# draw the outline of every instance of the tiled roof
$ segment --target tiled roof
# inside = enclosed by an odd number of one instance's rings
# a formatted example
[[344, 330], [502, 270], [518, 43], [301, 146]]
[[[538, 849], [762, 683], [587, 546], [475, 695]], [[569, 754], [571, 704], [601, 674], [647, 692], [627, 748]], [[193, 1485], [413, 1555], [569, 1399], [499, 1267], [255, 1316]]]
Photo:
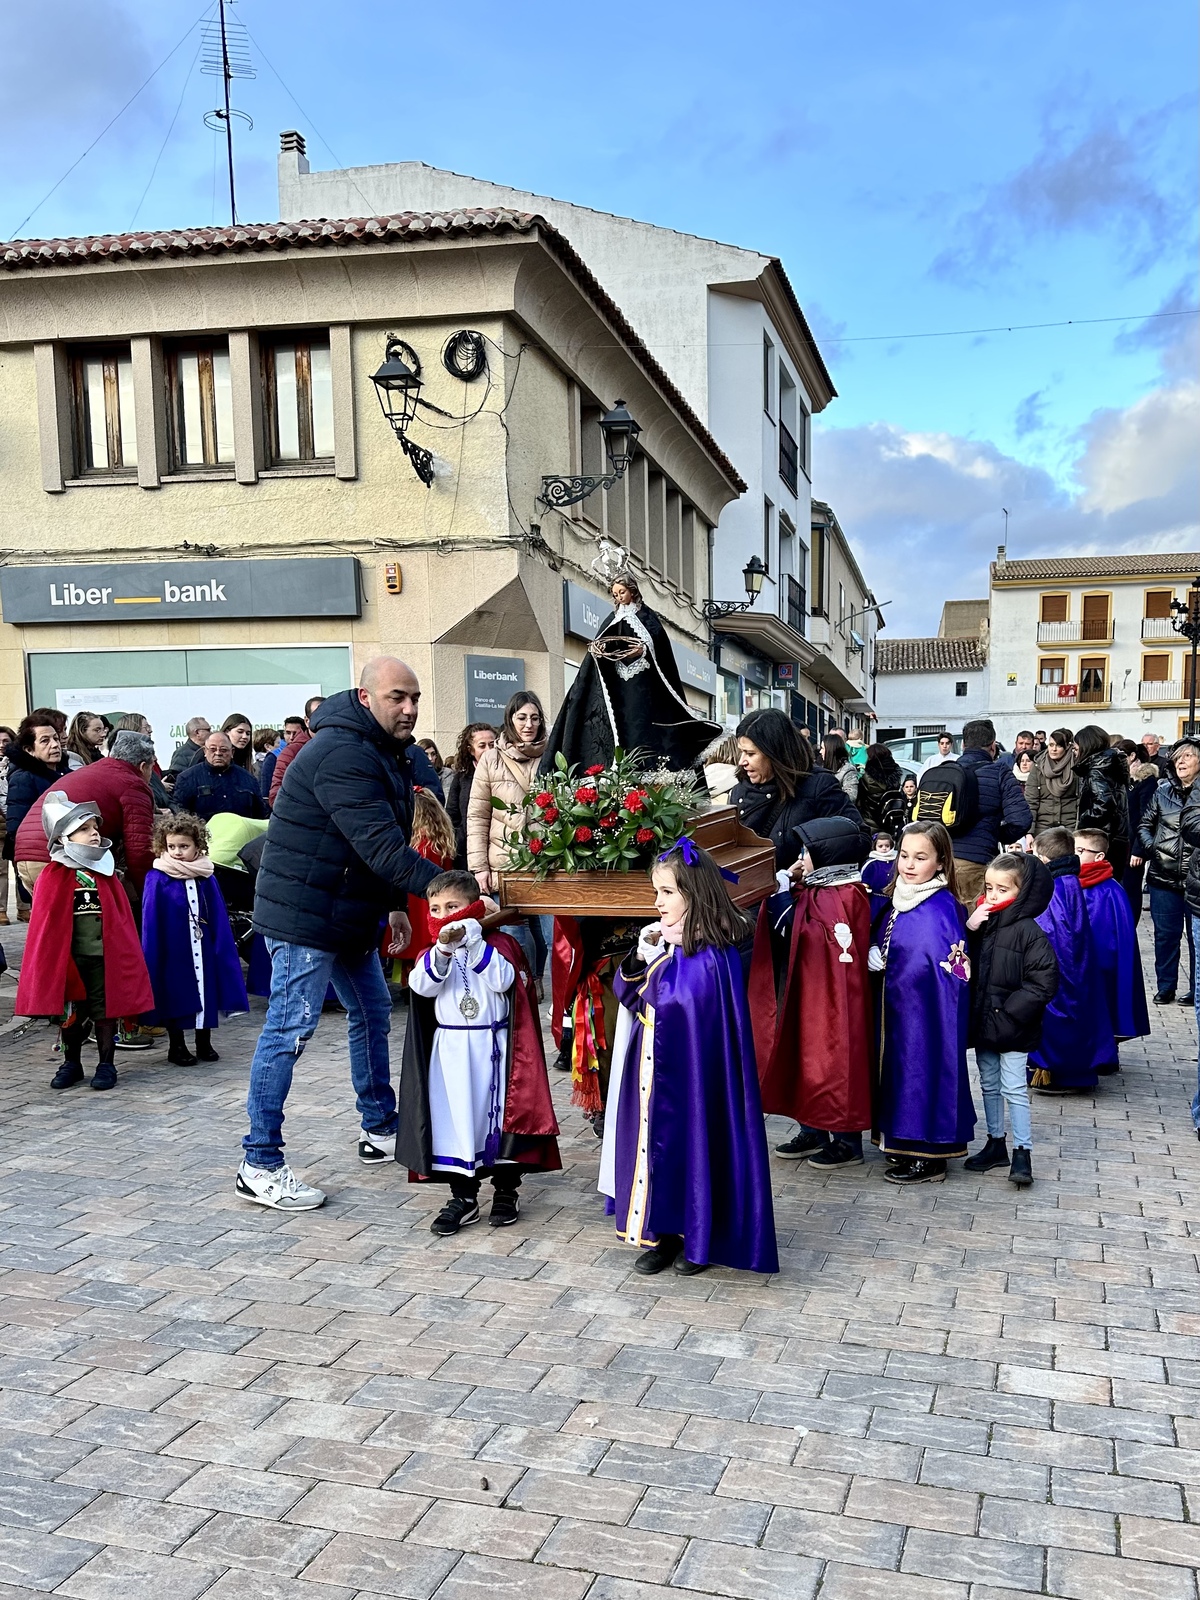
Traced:
[[1008, 582], [1175, 575], [1193, 576], [1200, 571], [1200, 553], [1165, 553], [1121, 556], [1054, 557], [1042, 559], [1008, 560], [1002, 565], [996, 562], [991, 565], [992, 582]]
[[986, 665], [987, 655], [983, 643], [978, 638], [944, 637], [887, 639], [880, 637], [875, 641], [875, 661], [877, 674], [963, 670], [980, 670]]
[[536, 233], [601, 312], [656, 384], [680, 413], [731, 484], [743, 493], [747, 486], [717, 442], [565, 236], [540, 215], [501, 208], [470, 208], [432, 213], [412, 213], [349, 219], [323, 219], [70, 238], [18, 240], [0, 244], [0, 268], [10, 273], [112, 264], [126, 266], [154, 260], [254, 254], [278, 254], [293, 250], [435, 241], [446, 238]]

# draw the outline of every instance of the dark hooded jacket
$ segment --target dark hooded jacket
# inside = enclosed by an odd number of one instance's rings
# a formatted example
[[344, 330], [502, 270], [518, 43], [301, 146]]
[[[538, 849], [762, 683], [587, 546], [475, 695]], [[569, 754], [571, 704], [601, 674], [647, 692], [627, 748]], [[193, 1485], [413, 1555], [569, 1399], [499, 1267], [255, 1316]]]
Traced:
[[1079, 800], [1077, 830], [1096, 829], [1103, 831], [1109, 838], [1109, 859], [1122, 870], [1128, 859], [1130, 843], [1129, 808], [1129, 772], [1127, 760], [1120, 750], [1109, 747], [1077, 761], [1075, 770], [1079, 781]]
[[971, 960], [970, 1043], [980, 1049], [995, 1052], [1028, 1052], [1039, 1044], [1044, 1010], [1056, 993], [1059, 977], [1057, 961], [1049, 940], [1034, 919], [1046, 911], [1053, 897], [1053, 874], [1037, 856], [1027, 855], [1022, 860], [1022, 882], [1014, 903], [991, 915], [979, 930], [969, 933]]
[[6, 752], [10, 767], [7, 796], [7, 828], [3, 848], [4, 858], [13, 861], [16, 835], [27, 813], [45, 793], [70, 771], [67, 754], [63, 753], [57, 768], [51, 769], [30, 752], [13, 743]]
[[413, 743], [389, 736], [351, 690], [328, 697], [311, 718], [313, 737], [293, 760], [274, 807], [256, 885], [254, 925], [258, 933], [294, 944], [347, 954], [366, 952], [377, 942], [381, 922], [390, 911], [405, 908], [408, 892], [420, 893], [440, 869], [409, 847], [412, 820], [413, 778], [408, 755]]
[[837, 867], [858, 867], [862, 859], [860, 828], [847, 817], [835, 816], [816, 819], [799, 826], [796, 830], [802, 844], [808, 850], [816, 870]]
[[761, 837], [770, 839], [775, 846], [777, 871], [790, 868], [800, 855], [801, 843], [795, 829], [818, 818], [844, 817], [854, 825], [860, 836], [859, 861], [864, 859], [870, 847], [870, 836], [854, 803], [850, 801], [836, 776], [822, 768], [815, 768], [800, 778], [796, 791], [790, 799], [783, 798], [775, 781], [755, 785], [744, 779], [736, 783], [729, 800], [737, 808], [741, 822]]

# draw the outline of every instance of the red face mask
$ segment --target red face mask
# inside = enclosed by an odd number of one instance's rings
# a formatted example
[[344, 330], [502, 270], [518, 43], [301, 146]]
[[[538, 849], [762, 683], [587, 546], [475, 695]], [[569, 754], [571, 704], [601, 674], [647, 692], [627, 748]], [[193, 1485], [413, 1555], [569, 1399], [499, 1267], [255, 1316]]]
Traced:
[[428, 919], [428, 924], [435, 938], [445, 926], [470, 920], [482, 921], [487, 914], [487, 910], [481, 898], [459, 910], [454, 911], [443, 918], [435, 919], [431, 914]]

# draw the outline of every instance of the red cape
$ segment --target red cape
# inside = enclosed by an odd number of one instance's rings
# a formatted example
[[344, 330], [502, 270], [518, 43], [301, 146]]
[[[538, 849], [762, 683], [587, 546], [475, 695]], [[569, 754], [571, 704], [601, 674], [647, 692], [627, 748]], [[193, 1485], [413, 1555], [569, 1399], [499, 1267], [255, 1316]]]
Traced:
[[[562, 1168], [557, 1142], [558, 1126], [553, 1108], [534, 985], [524, 954], [514, 939], [500, 931], [492, 931], [485, 938], [513, 967], [517, 977], [509, 993], [508, 1070], [502, 1130], [501, 1157], [527, 1167], [551, 1172]], [[432, 1140], [428, 1093], [429, 1062], [435, 1025], [434, 1002], [410, 991], [409, 1014], [404, 1043], [398, 1101], [399, 1124], [395, 1159], [415, 1177], [444, 1177], [441, 1173], [432, 1174]]]
[[[871, 1080], [872, 1002], [867, 966], [871, 919], [869, 894], [861, 884], [846, 884], [801, 891], [795, 904], [783, 996], [777, 1005], [771, 946], [771, 923], [766, 901], [761, 908], [755, 935], [749, 994], [764, 1112], [784, 1115], [823, 1132], [859, 1131], [872, 1126]], [[849, 963], [840, 959], [844, 950], [833, 932], [836, 923], [850, 926]]]
[[[70, 953], [73, 928], [75, 870], [53, 861], [40, 874], [35, 885], [29, 930], [20, 972], [14, 1015], [61, 1018], [67, 1001], [85, 999], [85, 990]], [[101, 906], [106, 1004], [106, 1017], [114, 1019], [137, 1016], [154, 1008], [153, 992], [129, 900], [123, 888], [112, 877], [94, 874]]]

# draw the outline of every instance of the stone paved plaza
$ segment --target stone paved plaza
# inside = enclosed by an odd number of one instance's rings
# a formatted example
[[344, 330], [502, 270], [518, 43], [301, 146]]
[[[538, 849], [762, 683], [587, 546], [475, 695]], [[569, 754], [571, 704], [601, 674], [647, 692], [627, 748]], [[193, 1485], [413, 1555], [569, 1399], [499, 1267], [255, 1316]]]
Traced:
[[1195, 1081], [1193, 1019], [1173, 1006], [1097, 1097], [1037, 1101], [1035, 1187], [1020, 1198], [1000, 1173], [907, 1192], [884, 1185], [880, 1160], [833, 1175], [773, 1162], [782, 1274], [766, 1281], [717, 1270], [693, 1280], [635, 1278], [596, 1197], [597, 1144], [558, 1082], [566, 1172], [527, 1186], [520, 1224], [436, 1241], [427, 1229], [439, 1195], [358, 1163], [342, 1018], [326, 1017], [302, 1065], [288, 1113], [289, 1152], [302, 1174], [332, 1191], [324, 1211], [289, 1217], [238, 1202], [232, 1188], [256, 1015], [220, 1029], [218, 1067], [171, 1069], [163, 1050], [123, 1057], [117, 1091], [50, 1093], [53, 1034], [40, 1025], [0, 1039], [0, 1597], [49, 1592], [91, 1600], [338, 1600], [380, 1595], [442, 1600], [810, 1600], [1016, 1600], [1041, 1593], [1083, 1600], [1195, 1600], [1200, 1548], [1200, 1152], [1185, 1105]]

